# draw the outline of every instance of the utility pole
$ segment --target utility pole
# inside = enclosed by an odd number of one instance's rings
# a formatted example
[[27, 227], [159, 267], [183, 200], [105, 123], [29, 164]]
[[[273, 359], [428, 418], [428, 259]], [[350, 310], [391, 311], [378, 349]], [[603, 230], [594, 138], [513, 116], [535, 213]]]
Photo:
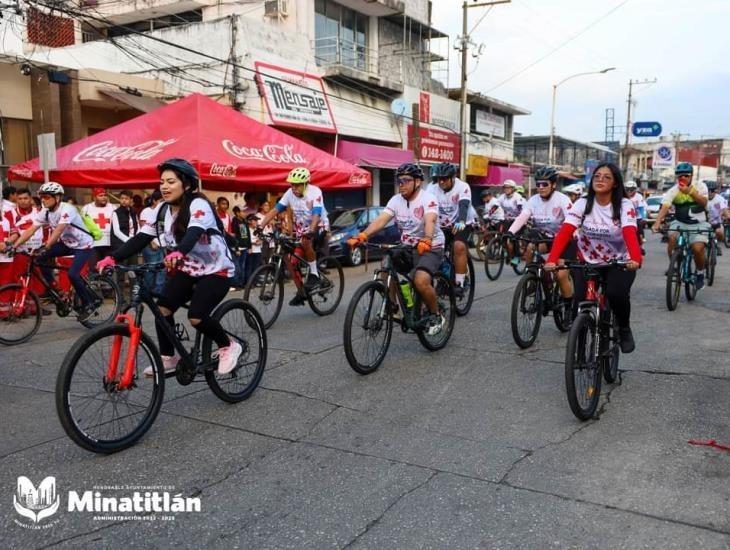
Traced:
[[460, 160], [460, 179], [466, 180], [466, 165], [467, 153], [466, 149], [467, 129], [466, 113], [467, 97], [467, 67], [468, 49], [470, 42], [470, 35], [468, 27], [468, 8], [486, 7], [501, 4], [510, 3], [512, 0], [495, 0], [469, 4], [467, 0], [464, 0], [462, 7], [463, 12], [462, 29], [462, 34], [459, 38], [461, 57], [461, 90], [460, 113], [461, 159]]
[[627, 119], [625, 139], [625, 143], [623, 153], [621, 156], [624, 173], [624, 177], [628, 179], [629, 169], [629, 145], [631, 129], [631, 120], [632, 98], [633, 86], [638, 85], [653, 84], [657, 82], [656, 77], [652, 80], [645, 79], [641, 81], [633, 79], [629, 81], [629, 90], [627, 106]]
[[244, 102], [240, 101], [240, 79], [239, 60], [236, 54], [237, 48], [238, 22], [238, 15], [231, 15], [231, 49], [229, 58], [229, 62], [232, 66], [232, 75], [233, 85], [231, 88], [231, 104], [234, 109], [238, 111], [243, 111]]

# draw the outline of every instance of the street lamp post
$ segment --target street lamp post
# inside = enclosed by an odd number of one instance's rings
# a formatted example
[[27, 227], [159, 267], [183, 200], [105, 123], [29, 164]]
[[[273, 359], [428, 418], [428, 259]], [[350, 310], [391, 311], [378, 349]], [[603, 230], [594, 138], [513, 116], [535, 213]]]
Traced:
[[550, 125], [549, 146], [549, 164], [554, 165], [554, 144], [555, 126], [554, 121], [555, 117], [556, 95], [557, 88], [562, 84], [571, 79], [581, 76], [596, 74], [604, 74], [615, 69], [615, 66], [598, 71], [584, 72], [572, 75], [565, 78], [556, 84], [553, 85], [552, 96], [552, 104]]

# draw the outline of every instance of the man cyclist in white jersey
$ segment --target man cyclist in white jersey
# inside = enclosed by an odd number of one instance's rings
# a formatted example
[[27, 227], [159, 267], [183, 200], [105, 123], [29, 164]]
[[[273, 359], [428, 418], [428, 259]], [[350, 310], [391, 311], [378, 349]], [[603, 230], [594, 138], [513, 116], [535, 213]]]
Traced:
[[426, 187], [426, 191], [435, 196], [438, 202], [439, 218], [439, 225], [444, 232], [453, 235], [453, 260], [455, 268], [455, 283], [454, 294], [460, 299], [464, 294], [464, 285], [467, 269], [468, 242], [475, 219], [473, 212], [471, 200], [471, 190], [468, 184], [456, 177], [456, 166], [450, 163], [443, 163], [433, 167], [432, 175], [435, 182]]
[[494, 231], [501, 232], [504, 230], [505, 212], [498, 200], [494, 195], [494, 191], [490, 188], [485, 188], [480, 194], [483, 204], [482, 218], [485, 228], [485, 232]]
[[394, 218], [401, 235], [401, 243], [415, 247], [412, 259], [413, 268], [410, 273], [414, 285], [430, 313], [428, 333], [436, 336], [443, 328], [446, 320], [439, 310], [436, 293], [432, 285], [432, 274], [437, 272], [442, 261], [445, 237], [438, 223], [439, 212], [437, 199], [429, 192], [421, 188], [424, 177], [422, 170], [417, 164], [404, 163], [396, 171], [396, 182], [400, 191], [390, 199], [382, 213], [362, 232], [358, 236], [347, 241], [351, 248], [366, 242], [369, 237], [382, 229]]
[[504, 192], [497, 197], [497, 201], [504, 211], [505, 218], [511, 222], [519, 215], [526, 202], [523, 196], [516, 192], [516, 185], [514, 181], [510, 179], [504, 181], [502, 188]]
[[[709, 213], [710, 223], [715, 232], [716, 238], [719, 242], [725, 242], [725, 237], [723, 223], [730, 219], [730, 209], [727, 202], [717, 191], [717, 183], [714, 181], [705, 181], [708, 191], [708, 201], [707, 208]], [[722, 256], [722, 249], [717, 246], [717, 254]]]

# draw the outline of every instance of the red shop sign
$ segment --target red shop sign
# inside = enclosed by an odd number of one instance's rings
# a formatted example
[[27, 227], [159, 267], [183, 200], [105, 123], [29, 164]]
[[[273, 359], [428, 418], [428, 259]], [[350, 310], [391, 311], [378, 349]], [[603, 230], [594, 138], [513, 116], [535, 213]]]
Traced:
[[[421, 161], [428, 162], [450, 162], [456, 164], [460, 164], [460, 157], [461, 149], [459, 136], [451, 131], [423, 127], [419, 127], [419, 135], [420, 141], [418, 155]], [[414, 133], [412, 125], [408, 125], [408, 137], [409, 149], [413, 150]]]

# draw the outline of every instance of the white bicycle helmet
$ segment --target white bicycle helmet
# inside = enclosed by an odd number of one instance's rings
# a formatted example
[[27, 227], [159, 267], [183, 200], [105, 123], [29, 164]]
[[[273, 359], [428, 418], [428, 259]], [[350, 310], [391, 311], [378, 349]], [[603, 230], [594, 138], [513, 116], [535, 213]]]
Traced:
[[565, 194], [580, 194], [583, 192], [582, 191], [581, 187], [577, 184], [571, 184], [562, 188], [562, 192]]
[[53, 182], [47, 182], [42, 184], [39, 190], [39, 194], [64, 195], [64, 189], [59, 183]]
[[637, 188], [637, 184], [636, 182], [632, 180], [629, 180], [624, 183], [624, 187], [627, 189], [635, 189]]

